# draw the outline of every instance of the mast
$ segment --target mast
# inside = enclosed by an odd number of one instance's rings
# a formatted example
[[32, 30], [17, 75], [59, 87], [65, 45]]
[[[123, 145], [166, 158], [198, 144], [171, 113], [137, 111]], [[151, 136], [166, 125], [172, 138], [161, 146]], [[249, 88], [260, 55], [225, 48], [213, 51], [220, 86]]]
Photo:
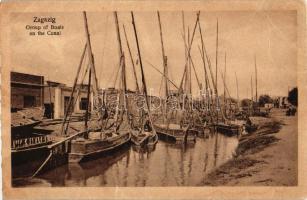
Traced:
[[[98, 102], [98, 107], [102, 107], [102, 101], [100, 97], [99, 96], [98, 81], [97, 79], [95, 66], [94, 57], [93, 55], [91, 43], [89, 30], [88, 27], [87, 16], [85, 11], [83, 11], [84, 21], [85, 30], [87, 42], [87, 46], [89, 61], [89, 65], [91, 76], [92, 79], [93, 77], [93, 93], [96, 98], [97, 98]], [[99, 109], [98, 112], [99, 112], [99, 116], [100, 126], [103, 127], [103, 118], [104, 112], [103, 114], [103, 109]], [[103, 133], [103, 129], [101, 129], [101, 134], [104, 135]]]
[[[128, 109], [128, 103], [126, 98], [127, 90], [126, 72], [125, 59], [125, 58], [122, 46], [120, 31], [119, 27], [118, 16], [116, 11], [114, 11], [115, 22], [116, 26], [117, 34], [117, 38], [119, 47], [120, 65], [121, 69], [122, 69], [121, 73], [122, 83], [122, 87], [120, 90], [120, 94], [122, 99], [122, 103], [121, 105], [123, 106], [120, 118], [121, 122], [119, 123], [122, 123], [124, 114], [127, 110], [125, 109]], [[118, 120], [118, 116], [116, 119], [116, 123]], [[126, 114], [127, 120], [128, 118]]]
[[236, 85], [237, 97], [238, 109], [240, 104], [239, 103], [239, 92], [238, 83], [237, 74], [235, 71]]
[[224, 59], [225, 63], [223, 64], [225, 64], [224, 69], [224, 83], [225, 81], [224, 88], [224, 111], [226, 115], [226, 51], [225, 53], [225, 58]]
[[256, 55], [254, 56], [255, 66], [255, 83], [256, 97], [255, 101], [257, 104], [258, 100], [258, 96], [257, 85], [258, 87], [257, 82], [257, 66], [256, 59]]
[[215, 79], [216, 83], [216, 87], [217, 89], [218, 82], [217, 78], [218, 70], [218, 18], [217, 20], [216, 29], [217, 27], [216, 31], [216, 35], [217, 33], [216, 38], [216, 75]]
[[251, 100], [253, 101], [254, 100], [253, 95], [254, 95], [253, 90], [253, 77], [251, 75]]
[[96, 97], [97, 95], [98, 97], [98, 82], [96, 74], [94, 59], [92, 51], [91, 41], [90, 39], [90, 35], [88, 27], [87, 16], [85, 11], [83, 11], [84, 18], [84, 22], [86, 34], [86, 36], [88, 48], [87, 47], [89, 57], [89, 61], [92, 75], [94, 79], [93, 87], [93, 91]]
[[[217, 78], [218, 68], [218, 20], [217, 18], [216, 31], [216, 35], [217, 33], [216, 38], [216, 72], [215, 79], [216, 95], [216, 103], [217, 105], [216, 104], [217, 112], [217, 123], [218, 121], [218, 115], [219, 99], [217, 86], [218, 82]], [[219, 109], [221, 109], [220, 107]]]
[[[182, 11], [182, 15], [183, 31], [183, 42], [186, 43], [186, 35], [185, 20], [184, 11]], [[184, 72], [180, 85], [180, 88], [182, 88], [183, 80], [185, 79], [186, 81], [186, 77], [187, 69], [185, 65]], [[184, 46], [185, 48], [185, 58], [187, 61], [188, 54], [187, 56], [188, 47]], [[189, 40], [187, 43], [189, 44]]]
[[79, 76], [83, 61], [84, 61], [85, 53], [87, 49], [87, 44], [85, 44], [81, 57], [77, 71], [76, 77], [75, 77], [73, 86], [71, 94], [69, 100], [67, 108], [65, 112], [65, 113], [61, 129], [61, 135], [66, 135], [66, 130], [67, 132], [68, 125], [65, 126], [68, 115], [71, 105], [74, 92], [75, 92], [76, 86]]
[[251, 76], [251, 110], [250, 110], [252, 114], [253, 108], [253, 100], [254, 102], [253, 97], [253, 76]]
[[[201, 38], [201, 42], [202, 48], [199, 48], [199, 49], [203, 63], [205, 75], [205, 86], [206, 97], [207, 111], [209, 111], [210, 115], [211, 121], [213, 121], [212, 112], [210, 104], [211, 104], [212, 100], [210, 97], [211, 87], [210, 89], [210, 84], [208, 76], [208, 73], [206, 67], [205, 53], [206, 55], [208, 66], [210, 68], [210, 72], [212, 73], [208, 58], [206, 52], [205, 44], [204, 41], [201, 26], [200, 21], [200, 19], [198, 23], [200, 36]], [[214, 81], [213, 83], [212, 81], [213, 85], [214, 85]], [[213, 79], [211, 80], [213, 81]]]
[[[201, 47], [202, 51], [200, 52], [203, 59], [204, 57], [205, 59], [204, 50], [204, 42], [202, 34], [202, 28], [201, 30], [200, 20], [198, 23], [199, 31], [201, 39], [201, 43], [202, 49]], [[203, 60], [203, 64], [205, 73], [205, 82], [206, 94], [209, 86], [207, 71], [206, 67], [206, 63], [204, 59], [201, 60]]]
[[[186, 70], [185, 79], [185, 93], [190, 94], [190, 90], [189, 81], [190, 83], [189, 79], [190, 75], [189, 68], [189, 63], [190, 65], [188, 54], [186, 59], [187, 61], [187, 62], [185, 66], [185, 72]], [[188, 32], [187, 32], [188, 34], [187, 39], [189, 45], [190, 43], [190, 34], [189, 25], [188, 28]]]
[[133, 67], [133, 71], [135, 79], [135, 83], [137, 92], [140, 92], [140, 88], [139, 88], [137, 76], [136, 72], [135, 65], [131, 51], [128, 39], [125, 28], [124, 24], [123, 26], [124, 34], [126, 41], [126, 42], [128, 49], [130, 57], [131, 62]]
[[140, 63], [142, 78], [143, 87], [143, 91], [145, 95], [145, 99], [149, 113], [150, 113], [150, 106], [148, 100], [147, 88], [145, 78], [143, 67], [142, 59], [141, 55], [140, 50], [138, 39], [137, 33], [136, 26], [134, 19], [134, 15], [132, 11], [131, 12], [132, 22], [134, 30], [135, 37], [137, 46], [138, 55]]
[[124, 54], [122, 48], [121, 38], [120, 33], [118, 20], [118, 16], [116, 11], [114, 11], [115, 22], [116, 26], [117, 33], [117, 37], [119, 49], [120, 64], [122, 69], [122, 74], [121, 72], [122, 77], [124, 92], [125, 94], [127, 89], [127, 88], [125, 67], [124, 58]]
[[[195, 33], [195, 32], [197, 25], [197, 24], [199, 20], [200, 11], [198, 11], [197, 14], [197, 16], [193, 31], [191, 40], [188, 46], [188, 48], [186, 52], [187, 52], [187, 55], [185, 59], [185, 68], [183, 76], [184, 77], [187, 72], [186, 69], [186, 67], [189, 61], [189, 58], [192, 45], [194, 40], [193, 41]], [[182, 79], [180, 84], [180, 88], [182, 88], [183, 78]], [[185, 36], [184, 37], [185, 39]]]
[[84, 134], [84, 138], [87, 139], [88, 139], [88, 122], [90, 103], [90, 98], [91, 82], [91, 68], [89, 71], [88, 83], [87, 94], [87, 104], [85, 116], [85, 128], [86, 132]]
[[[189, 90], [189, 94], [192, 95], [192, 80], [191, 65], [191, 56], [189, 52], [188, 59], [189, 62], [188, 63], [189, 79], [188, 77], [189, 83], [188, 81]], [[188, 40], [190, 43], [190, 30], [188, 27]]]
[[[163, 39], [162, 31], [162, 27], [161, 23], [160, 14], [158, 10], [157, 12], [158, 20], [159, 24], [160, 36], [162, 52], [163, 62], [164, 71], [165, 77], [168, 77], [167, 60], [167, 58], [165, 54]], [[167, 78], [164, 78], [165, 82], [165, 97], [167, 98], [169, 94], [169, 89], [168, 82]]]

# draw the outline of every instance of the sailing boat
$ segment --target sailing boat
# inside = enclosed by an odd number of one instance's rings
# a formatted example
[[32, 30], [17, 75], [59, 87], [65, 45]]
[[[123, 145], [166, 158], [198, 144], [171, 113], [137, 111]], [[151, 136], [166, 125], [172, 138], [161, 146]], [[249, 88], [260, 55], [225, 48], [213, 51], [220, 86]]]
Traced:
[[[184, 102], [179, 102], [184, 106], [180, 106], [180, 109], [175, 109], [168, 111], [167, 106], [167, 98], [169, 98], [168, 85], [169, 80], [168, 76], [167, 61], [164, 50], [162, 34], [162, 30], [159, 11], [157, 12], [159, 24], [161, 41], [163, 61], [164, 70], [163, 77], [165, 81], [165, 102], [162, 114], [163, 118], [163, 122], [155, 121], [155, 128], [159, 134], [165, 137], [174, 139], [178, 143], [184, 143], [191, 142], [195, 143], [196, 137], [197, 132], [192, 129], [191, 116], [192, 116], [191, 107], [191, 99], [187, 98], [186, 94], [182, 92], [182, 87], [176, 87], [178, 90], [178, 94], [171, 96], [177, 98], [183, 97], [185, 99]], [[192, 39], [186, 52], [186, 58], [185, 71], [183, 77], [187, 77], [185, 83], [189, 83], [188, 74], [187, 72], [188, 68], [187, 64], [189, 61], [188, 56], [190, 53], [192, 43]], [[199, 16], [198, 12], [196, 23], [197, 23]], [[186, 103], [186, 99], [188, 99], [188, 106]], [[186, 88], [190, 88], [191, 85]], [[194, 30], [195, 33], [195, 27]], [[187, 107], [187, 109], [184, 108]]]
[[132, 21], [137, 48], [140, 65], [141, 71], [143, 94], [144, 99], [145, 99], [147, 111], [145, 109], [141, 108], [141, 114], [140, 118], [142, 122], [141, 123], [141, 127], [137, 127], [132, 129], [131, 132], [132, 135], [131, 140], [133, 144], [139, 147], [147, 147], [150, 151], [150, 149], [154, 149], [155, 145], [158, 141], [158, 136], [154, 127], [153, 126], [152, 117], [150, 109], [150, 105], [148, 97], [147, 88], [144, 73], [142, 59], [139, 45], [136, 27], [136, 24], [135, 24], [133, 12], [131, 12]]
[[[86, 12], [83, 12], [84, 18], [85, 27], [87, 39], [87, 47], [89, 60], [89, 64], [88, 66], [89, 70], [88, 99], [88, 103], [89, 101], [89, 97], [91, 82], [92, 79], [94, 79], [93, 86], [93, 92], [95, 96], [96, 102], [95, 109], [96, 107], [100, 124], [100, 127], [98, 131], [89, 128], [87, 124], [88, 120], [89, 108], [89, 102], [86, 112], [85, 119], [85, 129], [83, 137], [76, 138], [71, 141], [71, 148], [69, 154], [69, 162], [73, 163], [80, 162], [93, 158], [103, 153], [113, 151], [126, 144], [130, 141], [131, 137], [131, 131], [128, 123], [127, 113], [123, 111], [119, 112], [119, 109], [116, 109], [116, 113], [115, 118], [111, 124], [109, 125], [110, 120], [106, 108], [103, 113], [103, 101], [98, 93], [98, 82], [96, 76], [93, 53], [92, 53], [90, 37], [87, 20]], [[125, 91], [120, 90], [119, 99], [122, 100], [120, 103], [125, 103]], [[124, 60], [122, 55], [120, 64], [124, 72]]]
[[[221, 108], [218, 93], [218, 89], [217, 85], [218, 79], [217, 81], [218, 65], [218, 35], [219, 37], [218, 30], [218, 19], [217, 21], [217, 27], [216, 48], [216, 68], [215, 73], [216, 71], [215, 78], [215, 82], [214, 80], [212, 72], [211, 73], [212, 83], [213, 83], [216, 95], [216, 100], [215, 98], [216, 104], [216, 120], [217, 121], [213, 122], [213, 127], [214, 125], [216, 131], [224, 134], [228, 136], [239, 135], [241, 131], [241, 127], [233, 122], [227, 118], [225, 110]], [[225, 81], [225, 77], [222, 76], [223, 81], [224, 85], [224, 97], [225, 99], [226, 89], [228, 92]], [[225, 55], [225, 74], [226, 72], [226, 53]], [[226, 101], [224, 101], [224, 105], [226, 109]], [[211, 68], [209, 63], [210, 70], [211, 72]], [[219, 115], [219, 110], [220, 112], [221, 115]]]

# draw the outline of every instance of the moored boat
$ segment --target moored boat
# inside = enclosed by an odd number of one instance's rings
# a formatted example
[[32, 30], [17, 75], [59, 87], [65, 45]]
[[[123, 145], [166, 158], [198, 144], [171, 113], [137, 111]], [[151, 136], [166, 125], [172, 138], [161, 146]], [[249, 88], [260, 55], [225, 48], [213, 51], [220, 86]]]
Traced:
[[164, 136], [172, 139], [176, 141], [176, 143], [181, 143], [188, 142], [188, 143], [192, 142], [194, 143], [196, 141], [197, 131], [190, 129], [187, 127], [180, 127], [180, 125], [176, 124], [168, 124], [170, 125], [162, 124], [155, 124], [155, 126], [154, 126], [158, 134], [162, 136], [162, 137]]
[[120, 131], [116, 133], [112, 133], [112, 131], [109, 132], [104, 134], [108, 134], [109, 135], [106, 139], [97, 138], [97, 135], [100, 135], [100, 132], [90, 132], [89, 135], [89, 139], [79, 138], [76, 139], [71, 141], [71, 150], [69, 154], [69, 162], [72, 163], [81, 162], [95, 157], [108, 152], [113, 151], [130, 142], [131, 136], [129, 131]]
[[229, 136], [240, 135], [242, 129], [239, 125], [235, 124], [228, 124], [220, 122], [221, 123], [218, 123], [214, 124], [216, 131], [226, 135]]
[[[144, 147], [146, 146], [152, 149], [154, 149], [155, 144], [158, 142], [158, 137], [155, 129], [153, 126], [152, 118], [148, 96], [147, 89], [144, 72], [142, 61], [141, 53], [139, 45], [135, 22], [133, 12], [131, 12], [132, 21], [137, 48], [139, 61], [140, 61], [140, 65], [142, 81], [142, 90], [143, 88], [142, 95], [145, 100], [146, 104], [145, 106], [146, 108], [147, 109], [141, 108], [140, 116], [142, 120], [138, 120], [141, 121], [140, 126], [136, 128], [132, 128], [132, 138], [131, 140], [133, 144], [139, 147]], [[128, 47], [129, 45], [128, 41], [126, 36], [127, 44]], [[135, 77], [135, 78], [137, 82], [136, 75]], [[131, 59], [133, 61], [132, 56]]]

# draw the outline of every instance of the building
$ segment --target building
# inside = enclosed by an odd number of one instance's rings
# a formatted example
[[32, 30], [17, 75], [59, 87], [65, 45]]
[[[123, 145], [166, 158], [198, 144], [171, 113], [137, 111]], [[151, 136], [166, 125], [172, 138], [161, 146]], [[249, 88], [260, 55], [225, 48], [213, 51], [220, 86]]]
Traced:
[[[49, 81], [46, 81], [46, 86], [44, 92], [44, 96], [45, 116], [48, 118], [55, 118], [53, 119], [63, 118], [65, 113], [67, 110], [69, 105], [69, 101], [71, 94], [73, 88], [61, 83]], [[71, 104], [73, 108], [72, 112], [75, 114], [82, 114], [86, 112], [87, 104], [88, 104], [87, 97], [88, 85], [76, 85], [75, 92], [74, 96], [72, 96]], [[91, 91], [90, 96], [90, 111], [93, 107], [93, 95]]]
[[288, 97], [277, 97], [276, 104], [277, 106], [275, 107], [282, 108], [287, 108], [290, 104], [288, 100]]
[[[73, 88], [61, 83], [50, 81], [44, 81], [44, 76], [35, 75], [16, 72], [11, 72], [11, 108], [12, 112], [17, 112], [15, 111], [31, 108], [36, 108], [38, 107], [44, 109], [44, 117], [54, 119], [56, 119], [64, 117], [64, 114], [68, 107], [70, 96]], [[88, 85], [77, 85], [75, 95], [71, 98], [74, 105], [73, 113], [85, 113], [87, 106], [87, 95]], [[90, 98], [90, 109], [94, 108], [93, 107], [93, 96], [91, 91]]]
[[44, 98], [44, 77], [40, 76], [22, 73], [16, 72], [11, 72], [11, 108], [12, 110], [35, 107], [43, 107], [44, 103], [43, 104]]

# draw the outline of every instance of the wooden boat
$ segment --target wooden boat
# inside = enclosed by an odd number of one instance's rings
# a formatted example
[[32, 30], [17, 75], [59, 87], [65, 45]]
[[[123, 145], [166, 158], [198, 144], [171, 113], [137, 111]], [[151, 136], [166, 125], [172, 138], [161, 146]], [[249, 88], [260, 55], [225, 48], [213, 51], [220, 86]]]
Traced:
[[[141, 109], [140, 116], [142, 120], [138, 121], [142, 121], [137, 129], [132, 129], [131, 133], [133, 135], [132, 136], [131, 140], [133, 144], [140, 147], [144, 147], [146, 146], [152, 149], [154, 149], [155, 144], [158, 142], [158, 136], [153, 125], [152, 120], [152, 116], [151, 114], [149, 101], [147, 97], [148, 97], [146, 84], [145, 77], [143, 69], [142, 59], [139, 45], [135, 22], [133, 13], [131, 11], [132, 23], [134, 28], [134, 32], [136, 41], [137, 48], [141, 71], [142, 82], [142, 86], [143, 90], [142, 92], [145, 99], [147, 111], [144, 110], [146, 109]], [[127, 45], [129, 49], [130, 50], [128, 41], [126, 36]], [[131, 56], [131, 60], [133, 64], [133, 60]], [[136, 75], [135, 78], [136, 80]]]
[[158, 141], [158, 137], [155, 130], [153, 130], [150, 132], [146, 131], [132, 130], [131, 133], [131, 140], [134, 145], [140, 146], [142, 147], [146, 145], [151, 146], [155, 145]]
[[229, 136], [239, 135], [241, 133], [241, 129], [242, 129], [239, 125], [235, 124], [228, 124], [220, 122], [221, 123], [217, 123], [213, 126], [215, 126], [216, 131], [226, 135]]
[[[104, 98], [101, 98], [98, 93], [98, 85], [95, 72], [95, 68], [88, 27], [86, 13], [84, 12], [85, 27], [87, 38], [87, 49], [90, 56], [89, 57], [90, 66], [89, 72], [88, 85], [91, 85], [92, 74], [94, 77], [94, 88], [93, 90], [94, 94], [99, 100], [96, 102], [100, 108], [104, 107], [105, 111], [103, 113], [102, 109], [98, 109], [98, 115], [101, 123], [100, 126], [101, 128], [99, 132], [92, 131], [88, 128], [87, 121], [88, 123], [89, 105], [86, 110], [85, 119], [85, 131], [84, 137], [73, 139], [70, 144], [70, 150], [68, 160], [71, 163], [81, 162], [90, 159], [94, 158], [99, 155], [110, 151], [114, 151], [124, 145], [129, 143], [131, 138], [131, 129], [128, 124], [127, 113], [124, 111], [120, 112], [117, 108], [112, 124], [110, 121], [110, 116], [108, 115], [107, 108], [105, 107]], [[124, 63], [123, 56], [121, 56], [120, 65], [122, 72], [123, 83], [124, 88], [120, 92], [118, 97], [119, 105], [117, 106], [123, 106], [126, 102], [124, 96], [126, 92], [126, 85], [124, 76], [125, 72], [125, 67]], [[88, 92], [87, 97], [89, 102], [90, 94], [90, 87], [88, 88]], [[115, 18], [117, 25], [118, 25], [116, 12], [115, 14]], [[120, 54], [123, 55], [121, 48], [120, 49]], [[111, 125], [108, 124], [109, 121]]]
[[193, 142], [194, 143], [196, 141], [197, 131], [194, 130], [187, 127], [180, 127], [180, 125], [176, 124], [169, 124], [168, 126], [165, 124], [155, 124], [154, 126], [157, 133], [163, 137], [164, 136], [172, 139], [176, 141], [176, 143], [182, 143], [186, 142], [189, 143]]
[[116, 133], [111, 133], [114, 131], [112, 130], [109, 131], [104, 133], [109, 135], [107, 138], [103, 139], [98, 139], [96, 135], [100, 135], [100, 132], [90, 132], [89, 135], [89, 139], [79, 138], [71, 141], [71, 150], [69, 154], [69, 162], [71, 163], [75, 163], [84, 161], [93, 158], [100, 155], [100, 154], [109, 152], [113, 151], [126, 144], [129, 143], [130, 139], [131, 139], [131, 135], [129, 131], [120, 131]]

